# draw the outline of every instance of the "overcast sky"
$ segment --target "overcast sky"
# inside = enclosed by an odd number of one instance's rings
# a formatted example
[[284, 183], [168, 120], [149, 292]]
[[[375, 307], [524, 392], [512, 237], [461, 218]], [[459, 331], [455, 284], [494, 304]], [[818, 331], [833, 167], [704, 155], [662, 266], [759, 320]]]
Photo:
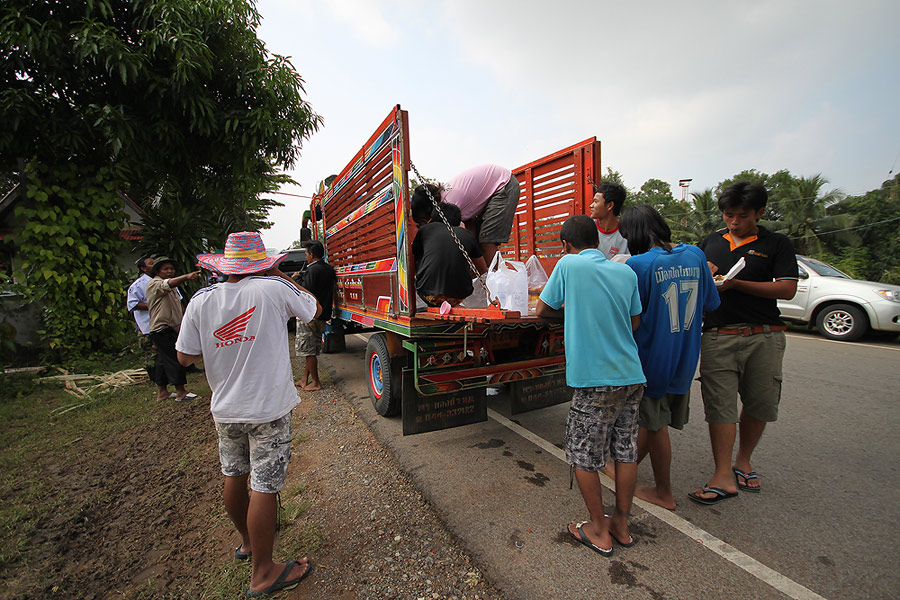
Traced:
[[[342, 169], [396, 104], [409, 111], [411, 158], [424, 176], [444, 181], [475, 164], [494, 163], [513, 168], [595, 135], [601, 141], [602, 165], [620, 171], [629, 187], [637, 188], [649, 178], [667, 180], [678, 197], [678, 179], [692, 178], [691, 191], [701, 191], [747, 168], [771, 173], [784, 168], [799, 176], [821, 173], [833, 187], [854, 195], [877, 187], [900, 167], [900, 30], [899, 1], [688, 1], [522, 0], [258, 0], [263, 22], [258, 33], [270, 52], [288, 56], [305, 81], [306, 97], [325, 123], [304, 145], [302, 157], [291, 174], [300, 186], [284, 186], [284, 193], [310, 195], [319, 180]], [[275, 226], [262, 234], [269, 249], [282, 249], [299, 237], [300, 216], [310, 200], [276, 195], [286, 206], [271, 213]]]

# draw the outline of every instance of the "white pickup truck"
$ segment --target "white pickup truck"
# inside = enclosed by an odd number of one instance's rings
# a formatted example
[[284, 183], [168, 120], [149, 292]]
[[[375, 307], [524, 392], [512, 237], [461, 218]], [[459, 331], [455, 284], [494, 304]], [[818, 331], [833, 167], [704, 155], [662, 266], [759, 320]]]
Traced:
[[847, 341], [857, 340], [870, 329], [895, 338], [900, 331], [900, 286], [853, 279], [829, 264], [806, 256], [798, 255], [799, 279], [796, 295], [790, 300], [778, 300], [778, 307], [784, 320], [800, 324], [815, 324], [819, 333], [829, 339]]

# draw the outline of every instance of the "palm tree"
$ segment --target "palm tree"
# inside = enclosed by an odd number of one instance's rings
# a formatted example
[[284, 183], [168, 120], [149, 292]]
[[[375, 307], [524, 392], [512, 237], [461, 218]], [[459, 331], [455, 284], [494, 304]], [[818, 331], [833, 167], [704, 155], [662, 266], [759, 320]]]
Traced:
[[860, 245], [860, 237], [854, 232], [849, 230], [855, 223], [855, 219], [852, 215], [840, 214], [827, 215], [828, 207], [840, 201], [844, 195], [838, 190], [832, 190], [822, 195], [821, 190], [828, 182], [820, 173], [810, 177], [795, 178], [792, 183], [780, 189], [774, 199], [778, 207], [778, 220], [766, 222], [772, 229], [790, 237], [798, 253], [807, 254], [818, 254], [828, 247], [832, 249], [845, 245], [856, 246]]

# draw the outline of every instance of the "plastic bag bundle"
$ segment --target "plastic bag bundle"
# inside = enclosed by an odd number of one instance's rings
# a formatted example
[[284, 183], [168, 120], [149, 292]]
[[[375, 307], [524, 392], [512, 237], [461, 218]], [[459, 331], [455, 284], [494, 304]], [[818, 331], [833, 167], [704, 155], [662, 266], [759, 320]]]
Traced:
[[487, 273], [486, 283], [491, 297], [499, 300], [501, 308], [518, 312], [523, 316], [528, 315], [528, 278], [525, 268], [525, 264], [519, 261], [507, 261], [502, 259], [501, 252], [496, 252]]
[[533, 255], [525, 262], [525, 268], [527, 276], [528, 292], [528, 314], [532, 315], [536, 314], [537, 302], [542, 291], [548, 279], [546, 272], [537, 256]]
[[461, 307], [468, 308], [483, 308], [488, 306], [489, 304], [482, 282], [485, 276], [486, 275], [482, 275], [481, 278], [476, 278], [472, 280], [473, 290], [472, 294], [463, 300], [460, 304]]

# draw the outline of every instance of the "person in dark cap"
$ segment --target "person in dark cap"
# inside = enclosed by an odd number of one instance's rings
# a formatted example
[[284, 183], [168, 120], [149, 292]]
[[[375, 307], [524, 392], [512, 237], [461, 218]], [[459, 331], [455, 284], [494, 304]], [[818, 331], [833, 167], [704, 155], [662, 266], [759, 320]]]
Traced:
[[[154, 381], [157, 386], [157, 401], [172, 398], [178, 401], [198, 399], [197, 395], [186, 391], [185, 386], [187, 381], [185, 369], [178, 362], [175, 346], [183, 315], [181, 295], [177, 288], [186, 281], [200, 279], [200, 270], [177, 276], [174, 261], [167, 256], [160, 256], [155, 259], [151, 271], [152, 279], [147, 283], [146, 292], [150, 320], [149, 327], [149, 335], [157, 349], [157, 357]], [[171, 396], [168, 391], [168, 385], [173, 385], [176, 390]]]

